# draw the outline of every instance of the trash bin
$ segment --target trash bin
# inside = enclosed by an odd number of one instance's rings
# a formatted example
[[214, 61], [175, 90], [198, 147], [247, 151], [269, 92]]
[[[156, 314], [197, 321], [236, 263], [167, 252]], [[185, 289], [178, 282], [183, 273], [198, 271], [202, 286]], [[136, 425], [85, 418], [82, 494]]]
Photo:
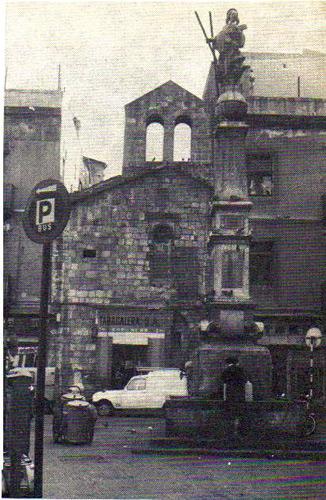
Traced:
[[97, 414], [95, 407], [86, 401], [78, 399], [75, 399], [67, 402], [63, 407], [62, 411], [61, 432], [61, 439], [65, 442], [80, 444], [83, 443], [92, 443], [93, 439], [95, 422], [96, 422]]
[[68, 392], [63, 394], [58, 402], [54, 403], [53, 414], [53, 443], [61, 443], [63, 439], [62, 430], [64, 410], [65, 406], [68, 402], [76, 399], [85, 401], [85, 397], [81, 394], [80, 389], [74, 390], [78, 388], [73, 387], [69, 387]]
[[[19, 486], [19, 496], [24, 497], [34, 498], [34, 464], [32, 460], [27, 455], [23, 454], [20, 460], [19, 466], [17, 472], [17, 482]], [[10, 455], [5, 451], [3, 457], [2, 482], [2, 497], [5, 498], [12, 497], [10, 490], [12, 468], [11, 467], [11, 460]]]

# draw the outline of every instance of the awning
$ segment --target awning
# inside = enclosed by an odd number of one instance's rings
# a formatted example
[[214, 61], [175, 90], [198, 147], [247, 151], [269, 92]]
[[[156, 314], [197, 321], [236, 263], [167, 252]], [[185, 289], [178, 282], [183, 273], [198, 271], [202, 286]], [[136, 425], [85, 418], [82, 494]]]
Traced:
[[148, 339], [165, 339], [165, 332], [153, 332], [131, 331], [132, 332], [126, 331], [101, 331], [98, 333], [98, 337], [111, 337], [113, 340], [113, 344], [132, 345], [148, 345]]

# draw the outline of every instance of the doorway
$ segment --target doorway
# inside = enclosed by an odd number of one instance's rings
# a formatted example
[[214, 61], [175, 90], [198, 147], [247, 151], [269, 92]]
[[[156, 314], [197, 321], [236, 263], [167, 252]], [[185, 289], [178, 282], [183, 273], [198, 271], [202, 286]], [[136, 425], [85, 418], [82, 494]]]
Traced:
[[137, 374], [136, 368], [140, 366], [146, 366], [147, 362], [147, 345], [131, 345], [113, 344], [112, 369], [112, 385], [113, 389], [122, 389], [130, 379], [133, 376]]

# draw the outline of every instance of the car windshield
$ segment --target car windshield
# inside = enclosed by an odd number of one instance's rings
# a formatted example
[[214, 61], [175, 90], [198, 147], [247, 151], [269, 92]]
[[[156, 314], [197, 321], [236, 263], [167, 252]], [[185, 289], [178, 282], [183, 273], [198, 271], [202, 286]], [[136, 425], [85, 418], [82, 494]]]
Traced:
[[146, 380], [143, 378], [137, 378], [130, 380], [126, 387], [127, 390], [144, 390], [146, 387]]

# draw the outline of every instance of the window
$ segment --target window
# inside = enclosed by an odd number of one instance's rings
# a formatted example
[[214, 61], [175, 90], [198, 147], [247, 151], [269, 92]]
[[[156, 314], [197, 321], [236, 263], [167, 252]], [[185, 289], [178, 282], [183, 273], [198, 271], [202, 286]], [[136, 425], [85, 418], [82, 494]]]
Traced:
[[198, 249], [190, 247], [174, 247], [174, 234], [172, 228], [168, 225], [161, 224], [154, 227], [152, 234], [152, 242], [150, 246], [149, 259], [150, 270], [149, 275], [151, 284], [159, 286], [167, 284], [172, 284], [176, 291], [178, 300], [190, 300], [198, 298], [199, 280], [199, 271]]
[[174, 132], [174, 138], [173, 161], [186, 161], [190, 160], [191, 154], [191, 128], [188, 124], [184, 123], [180, 123], [175, 126]]
[[96, 255], [97, 253], [95, 249], [84, 249], [83, 252], [83, 258], [96, 258]]
[[126, 385], [127, 390], [145, 390], [146, 388], [146, 380], [143, 378], [136, 378], [132, 380]]
[[146, 133], [146, 161], [153, 162], [159, 162], [163, 161], [163, 152], [164, 130], [163, 125], [156, 121], [151, 123], [147, 126]]
[[150, 275], [150, 282], [155, 285], [158, 280], [165, 280], [171, 277], [171, 252], [174, 236], [172, 228], [168, 225], [160, 225], [155, 226], [152, 232], [152, 242], [150, 245], [149, 259]]
[[250, 246], [249, 269], [250, 280], [250, 284], [255, 285], [271, 285], [272, 281], [272, 274], [273, 252], [273, 242], [267, 241], [262, 241], [260, 242], [252, 242]]
[[248, 193], [251, 196], [271, 196], [273, 193], [272, 166], [272, 159], [271, 155], [265, 154], [259, 154], [255, 155], [247, 155], [247, 171]]

